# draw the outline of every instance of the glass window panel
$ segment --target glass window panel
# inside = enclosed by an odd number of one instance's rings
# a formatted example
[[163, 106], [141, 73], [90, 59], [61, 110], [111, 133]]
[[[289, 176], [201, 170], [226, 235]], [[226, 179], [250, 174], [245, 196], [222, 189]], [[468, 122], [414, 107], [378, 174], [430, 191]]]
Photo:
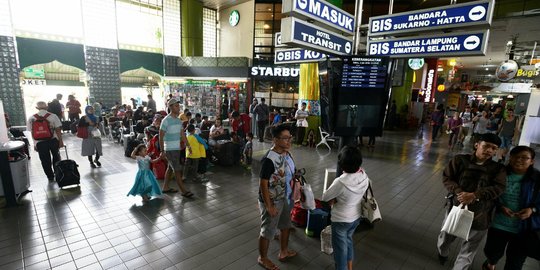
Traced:
[[258, 21], [262, 21], [271, 20], [273, 19], [273, 15], [272, 13], [264, 12], [260, 12], [255, 14], [255, 20]]
[[180, 2], [173, 0], [165, 0], [164, 4], [163, 25], [164, 51], [165, 55], [176, 56], [181, 56], [181, 35], [180, 6]]
[[272, 46], [273, 44], [272, 39], [273, 41], [272, 37], [267, 37], [269, 38], [255, 38], [254, 41], [254, 46]]
[[216, 10], [205, 8], [203, 8], [203, 37], [204, 35], [203, 44], [203, 56], [208, 57], [216, 57], [217, 47], [217, 40], [216, 36], [217, 32], [217, 23], [216, 25], [217, 18], [217, 14]]
[[118, 32], [118, 44], [134, 45], [153, 48], [163, 48], [163, 33], [162, 29], [163, 25], [163, 20], [161, 15], [157, 14], [156, 9], [161, 9], [161, 7], [147, 7], [146, 5], [142, 5], [117, 1], [116, 6], [116, 16]]
[[255, 11], [258, 12], [262, 12], [260, 11], [267, 12], [272, 12], [273, 10], [273, 4], [269, 3], [271, 4], [256, 4], [255, 7]]
[[255, 52], [258, 53], [272, 53], [272, 47], [265, 47], [255, 46]]

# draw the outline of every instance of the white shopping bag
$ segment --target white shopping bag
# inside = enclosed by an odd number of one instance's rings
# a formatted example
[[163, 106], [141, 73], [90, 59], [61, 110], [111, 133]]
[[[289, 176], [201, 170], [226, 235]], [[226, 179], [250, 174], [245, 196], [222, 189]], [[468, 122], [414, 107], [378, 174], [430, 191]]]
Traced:
[[311, 187], [310, 184], [305, 183], [302, 187], [302, 191], [305, 199], [306, 200], [302, 202], [302, 208], [309, 210], [313, 210], [317, 207], [316, 206], [314, 195]]
[[474, 216], [474, 212], [468, 210], [468, 206], [461, 204], [458, 206], [453, 206], [445, 221], [441, 231], [445, 232], [468, 241], [469, 237], [470, 230], [473, 222]]
[[321, 231], [321, 251], [329, 255], [333, 253], [332, 238], [332, 234], [331, 225], [330, 225], [326, 227]]

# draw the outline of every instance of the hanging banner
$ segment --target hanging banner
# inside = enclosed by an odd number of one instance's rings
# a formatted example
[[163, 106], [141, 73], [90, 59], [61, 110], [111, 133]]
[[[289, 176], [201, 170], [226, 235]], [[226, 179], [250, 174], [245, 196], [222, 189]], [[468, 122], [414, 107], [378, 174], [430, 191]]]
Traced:
[[434, 100], [434, 96], [436, 91], [437, 73], [437, 63], [438, 59], [437, 58], [433, 58], [431, 59], [426, 59], [426, 63], [427, 67], [426, 77], [423, 85], [423, 89], [424, 93], [423, 95], [424, 99], [423, 102], [433, 102]]
[[304, 20], [313, 19], [315, 22], [322, 23], [330, 29], [334, 29], [346, 33], [350, 35], [354, 35], [355, 17], [347, 12], [323, 0], [282, 0], [282, 15], [289, 15], [297, 17]]
[[289, 17], [281, 20], [281, 26], [282, 32], [281, 43], [301, 47], [312, 50], [323, 52], [334, 55], [350, 55], [352, 51], [352, 40], [338, 34], [316, 26], [310, 23], [304, 22], [293, 17]]
[[423, 31], [432, 31], [436, 29], [457, 28], [461, 28], [471, 26], [488, 26], [491, 24], [494, 4], [492, 0], [488, 1], [480, 1], [421, 10], [374, 17], [369, 18], [369, 24], [368, 37], [372, 37], [386, 35], [394, 35], [402, 33], [418, 32]]
[[456, 33], [424, 37], [410, 37], [393, 39], [375, 40], [368, 40], [367, 45], [367, 54], [377, 56], [389, 56], [393, 58], [420, 57], [433, 57], [438, 56], [442, 57], [455, 56], [484, 56], [486, 52], [489, 29], [484, 31], [461, 33]]

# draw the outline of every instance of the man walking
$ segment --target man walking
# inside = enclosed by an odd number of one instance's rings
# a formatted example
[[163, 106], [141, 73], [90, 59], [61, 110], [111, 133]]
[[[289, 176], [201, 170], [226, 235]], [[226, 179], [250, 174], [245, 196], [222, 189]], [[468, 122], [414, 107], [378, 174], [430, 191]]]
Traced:
[[258, 101], [257, 98], [253, 98], [252, 104], [249, 107], [249, 116], [251, 120], [251, 132], [255, 134], [257, 134], [257, 130], [258, 130], [256, 118], [254, 111], [255, 107], [258, 105]]
[[147, 97], [148, 97], [147, 107], [147, 111], [150, 110], [152, 110], [153, 113], [156, 113], [157, 112], [156, 107], [156, 102], [153, 98], [152, 95], [148, 95]]
[[63, 120], [64, 118], [62, 105], [60, 102], [63, 96], [62, 94], [57, 94], [55, 99], [52, 100], [48, 105], [48, 111], [57, 115], [60, 120]]
[[272, 128], [273, 146], [263, 158], [260, 174], [258, 201], [261, 219], [261, 228], [259, 238], [259, 251], [258, 264], [267, 269], [277, 269], [277, 267], [268, 257], [268, 250], [271, 239], [273, 239], [278, 229], [280, 230], [280, 250], [278, 256], [278, 260], [283, 262], [297, 255], [296, 252], [288, 248], [289, 233], [292, 226], [290, 217], [292, 189], [290, 185], [292, 179], [295, 172], [295, 164], [289, 151], [293, 137], [290, 132], [289, 127], [284, 125], [279, 125]]
[[61, 129], [62, 125], [60, 120], [56, 114], [47, 111], [48, 107], [46, 102], [41, 101], [36, 104], [37, 113], [30, 117], [27, 123], [27, 130], [30, 131], [34, 140], [34, 149], [39, 153], [39, 157], [44, 171], [49, 181], [54, 181], [54, 176], [53, 165], [57, 162], [61, 160], [59, 152], [59, 148], [64, 146], [61, 133]]
[[[474, 213], [474, 218], [470, 232], [468, 241], [463, 241], [456, 259], [454, 263], [453, 270], [467, 270], [471, 266], [480, 244], [485, 236], [492, 220], [492, 216], [497, 198], [504, 192], [506, 184], [506, 174], [504, 166], [492, 160], [501, 142], [498, 136], [490, 133], [481, 134], [477, 142], [473, 145], [475, 150], [473, 155], [456, 155], [448, 164], [443, 173], [443, 183], [449, 193], [452, 202], [449, 207], [461, 204], [468, 205], [468, 209]], [[442, 231], [438, 237], [437, 247], [438, 249], [439, 262], [444, 265], [448, 259], [450, 245], [457, 238]]]
[[[164, 149], [161, 153], [161, 158], [166, 158], [168, 162], [167, 170], [165, 175], [169, 175], [171, 169], [174, 173], [176, 182], [184, 197], [191, 197], [194, 195], [184, 187], [183, 180], [183, 166], [185, 159], [185, 148], [186, 138], [182, 123], [179, 118], [180, 108], [180, 104], [176, 99], [172, 98], [167, 103], [170, 113], [162, 120], [159, 133], [159, 141], [160, 149]], [[169, 187], [170, 178], [166, 177], [164, 181], [163, 189], [163, 193], [176, 193], [178, 190]]]
[[265, 98], [261, 98], [261, 103], [255, 106], [254, 111], [254, 113], [256, 117], [258, 130], [258, 134], [259, 142], [264, 142], [264, 136], [265, 128], [268, 122], [269, 116], [269, 109], [267, 105], [265, 103]]

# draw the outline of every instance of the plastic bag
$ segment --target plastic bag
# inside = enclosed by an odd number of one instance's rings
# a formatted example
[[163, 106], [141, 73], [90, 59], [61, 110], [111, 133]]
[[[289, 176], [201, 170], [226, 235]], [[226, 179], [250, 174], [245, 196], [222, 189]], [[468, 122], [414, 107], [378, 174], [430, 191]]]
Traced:
[[305, 198], [305, 201], [302, 202], [302, 207], [305, 209], [312, 210], [316, 208], [315, 200], [313, 192], [311, 187], [310, 184], [305, 183], [302, 187], [302, 192]]
[[458, 206], [453, 206], [445, 221], [441, 231], [445, 232], [468, 241], [469, 237], [470, 230], [473, 222], [474, 216], [474, 212], [468, 210], [468, 206], [461, 204]]
[[330, 225], [326, 227], [321, 231], [321, 251], [324, 253], [329, 254], [329, 255], [333, 253], [332, 238], [332, 234], [331, 225]]

